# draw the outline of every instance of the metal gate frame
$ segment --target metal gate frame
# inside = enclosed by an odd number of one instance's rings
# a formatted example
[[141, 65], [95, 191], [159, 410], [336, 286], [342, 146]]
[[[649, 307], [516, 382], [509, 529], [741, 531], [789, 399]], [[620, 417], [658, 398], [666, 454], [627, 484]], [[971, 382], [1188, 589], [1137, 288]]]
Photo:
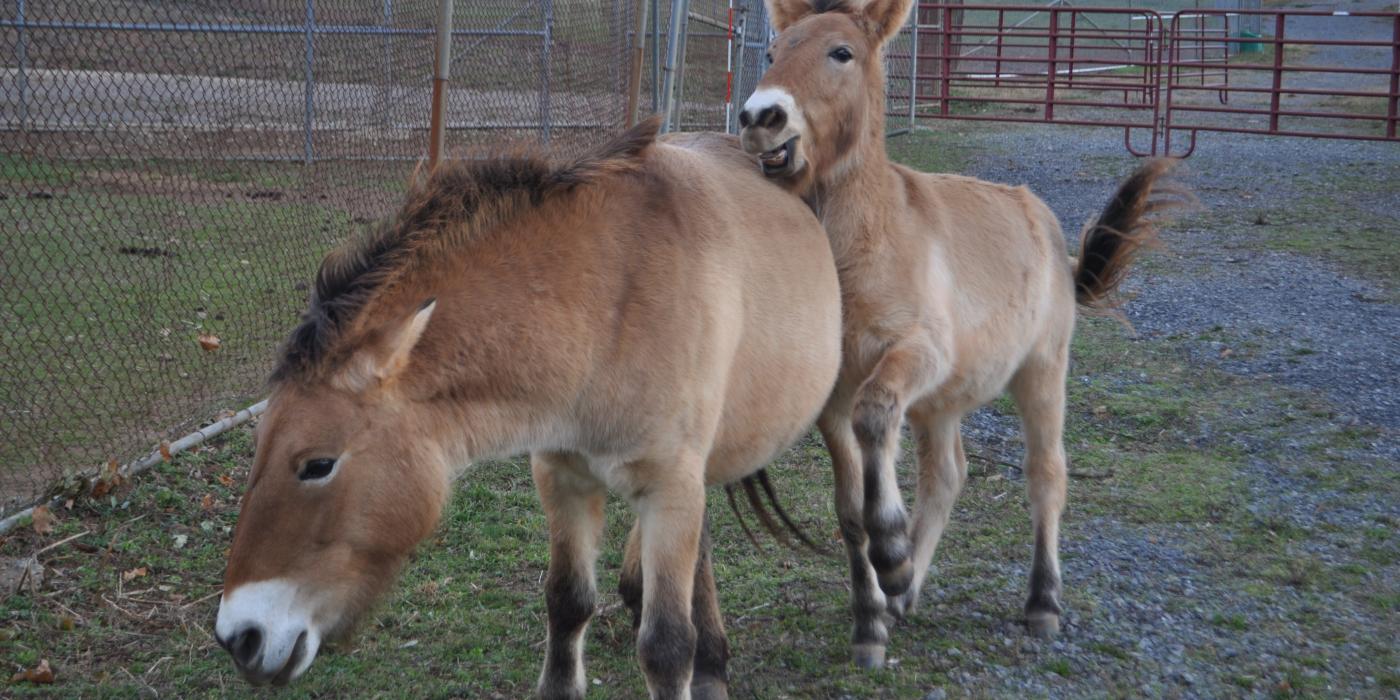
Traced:
[[[1043, 7], [932, 3], [919, 3], [915, 17], [939, 16], [938, 23], [915, 25], [911, 66], [932, 60], [938, 69], [890, 76], [896, 83], [908, 81], [910, 112], [918, 118], [1113, 127], [1123, 129], [1125, 149], [1136, 156], [1191, 156], [1199, 131], [1373, 141], [1400, 141], [1400, 12], [1342, 12], [1284, 9], [1192, 9], [1170, 14], [1132, 8], [1055, 6]], [[1384, 20], [1393, 28], [1386, 39], [1306, 39], [1289, 36], [1290, 23], [1301, 17], [1341, 17]], [[1389, 68], [1288, 63], [1289, 48], [1321, 46], [1389, 50]], [[1285, 87], [1285, 77], [1321, 73], [1358, 76], [1389, 76], [1389, 90]], [[1327, 98], [1384, 101], [1384, 114], [1291, 107], [1286, 101], [1300, 96], [1324, 102]], [[1267, 64], [1232, 61], [1247, 44], [1263, 45], [1274, 52]], [[1250, 36], [1237, 30], [1252, 20], [1273, 31], [1271, 36]], [[1009, 23], [1008, 13], [1046, 15], [1046, 26], [1028, 26], [1030, 17]], [[1269, 74], [1269, 87], [1241, 83], [1240, 76]], [[1354, 133], [1340, 127], [1357, 124], [1382, 126], [1377, 133]], [[1192, 92], [1210, 94], [1219, 105], [1189, 101]], [[1134, 147], [1134, 130], [1151, 134], [1145, 148]], [[1261, 95], [1269, 99], [1267, 108], [1238, 103]], [[1025, 114], [978, 112], [999, 106], [1019, 110]], [[1327, 123], [1320, 129], [1298, 128], [1306, 121]], [[1239, 118], [1264, 117], [1265, 124], [1254, 126]], [[888, 58], [898, 62], [911, 57], [894, 51]], [[1184, 138], [1189, 139], [1184, 150], [1172, 151]], [[889, 108], [906, 105], [901, 94]], [[1121, 55], [1107, 48], [1110, 43], [1122, 49]]]

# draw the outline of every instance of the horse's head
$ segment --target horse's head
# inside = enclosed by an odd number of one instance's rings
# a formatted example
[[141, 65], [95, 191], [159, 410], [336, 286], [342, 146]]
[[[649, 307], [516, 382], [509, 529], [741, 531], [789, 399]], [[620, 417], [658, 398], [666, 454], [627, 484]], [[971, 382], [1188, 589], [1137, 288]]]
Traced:
[[230, 553], [216, 626], [216, 637], [249, 682], [283, 684], [299, 676], [312, 664], [322, 640], [346, 631], [392, 581], [414, 546], [432, 532], [447, 494], [448, 460], [404, 388], [412, 368], [410, 358], [433, 312], [434, 304], [392, 312], [393, 321], [380, 328], [358, 329], [351, 340], [339, 343], [334, 368], [304, 369], [279, 379], [257, 431], [254, 461]]
[[904, 25], [912, 0], [872, 0], [862, 5], [856, 0], [768, 0], [769, 17], [778, 31], [768, 50], [769, 68], [739, 114], [743, 148], [759, 157], [764, 174], [799, 188], [837, 173], [872, 139], [883, 139], [884, 79], [881, 48]]

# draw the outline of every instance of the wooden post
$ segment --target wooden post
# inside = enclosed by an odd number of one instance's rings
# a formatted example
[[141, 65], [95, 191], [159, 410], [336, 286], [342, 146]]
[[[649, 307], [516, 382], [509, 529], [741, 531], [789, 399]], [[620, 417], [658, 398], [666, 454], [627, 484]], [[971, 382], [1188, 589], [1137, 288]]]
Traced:
[[632, 127], [636, 122], [640, 95], [647, 15], [649, 7], [648, 0], [636, 0], [634, 14], [634, 23], [632, 35], [630, 68], [625, 119], [625, 127]]
[[443, 155], [445, 124], [444, 114], [446, 84], [450, 76], [453, 4], [453, 0], [440, 0], [436, 31], [434, 73], [430, 111], [430, 125], [428, 155], [429, 171], [434, 169]]

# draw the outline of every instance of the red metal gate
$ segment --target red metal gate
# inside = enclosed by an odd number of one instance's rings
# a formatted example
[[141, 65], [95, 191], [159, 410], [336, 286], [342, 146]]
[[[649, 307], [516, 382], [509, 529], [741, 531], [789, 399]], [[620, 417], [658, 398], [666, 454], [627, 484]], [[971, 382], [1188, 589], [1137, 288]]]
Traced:
[[916, 25], [916, 39], [890, 51], [891, 87], [905, 87], [911, 94], [892, 96], [917, 118], [1066, 124], [1122, 128], [1127, 149], [1137, 155], [1190, 155], [1200, 131], [1396, 141], [1400, 95], [1400, 12], [1335, 13], [1309, 10], [1185, 10], [1174, 14], [1124, 8], [1035, 7], [920, 3], [918, 17], [938, 19]]

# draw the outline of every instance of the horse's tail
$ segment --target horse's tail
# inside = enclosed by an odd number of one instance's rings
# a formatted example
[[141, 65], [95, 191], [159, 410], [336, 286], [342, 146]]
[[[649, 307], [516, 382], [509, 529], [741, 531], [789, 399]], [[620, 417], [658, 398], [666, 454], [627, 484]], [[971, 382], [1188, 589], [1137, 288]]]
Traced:
[[[765, 469], [761, 469], [754, 474], [740, 480], [737, 485], [742, 487], [753, 510], [765, 529], [784, 545], [790, 548], [797, 549], [787, 534], [789, 532], [811, 551], [821, 555], [828, 555], [829, 551], [815, 543], [788, 515], [782, 507]], [[725, 489], [730, 507], [744, 532], [750, 541], [761, 550], [762, 546], [749, 528], [739, 510], [734, 492], [736, 484], [725, 484]], [[786, 528], [786, 532], [772, 518], [763, 504], [763, 498], [758, 494], [759, 487], [763, 491], [773, 511]]]
[[1169, 178], [1179, 161], [1171, 159], [1154, 159], [1146, 162], [1124, 181], [1097, 219], [1086, 227], [1081, 238], [1081, 247], [1074, 271], [1076, 300], [1082, 307], [1111, 313], [1120, 304], [1115, 292], [1141, 250], [1157, 241], [1156, 221], [1162, 212], [1190, 205], [1194, 200], [1187, 190]]

